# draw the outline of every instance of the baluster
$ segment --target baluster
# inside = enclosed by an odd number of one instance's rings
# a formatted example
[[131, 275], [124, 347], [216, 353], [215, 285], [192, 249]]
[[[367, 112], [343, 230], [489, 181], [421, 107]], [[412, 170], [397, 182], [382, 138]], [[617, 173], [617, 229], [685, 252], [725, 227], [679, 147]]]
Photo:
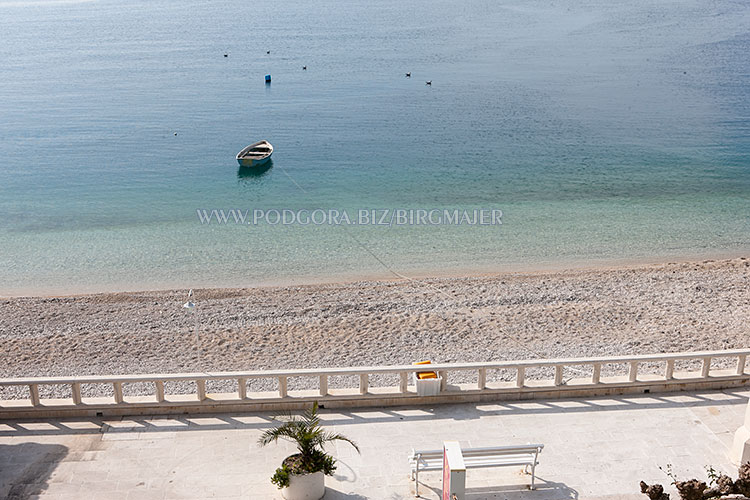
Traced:
[[482, 390], [486, 388], [487, 371], [486, 368], [480, 368], [478, 372], [478, 380], [477, 385], [479, 390]]
[[30, 399], [33, 406], [39, 406], [41, 405], [40, 400], [38, 386], [37, 384], [29, 384]]
[[555, 386], [559, 386], [563, 384], [563, 370], [564, 366], [562, 365], [555, 365], [555, 369], [554, 384]]
[[242, 400], [246, 399], [247, 397], [247, 379], [242, 377], [237, 378], [238, 386], [238, 398]]
[[81, 387], [80, 383], [76, 382], [75, 382], [71, 384], [72, 394], [73, 403], [76, 405], [80, 405], [82, 401], [81, 392]]
[[124, 402], [123, 387], [123, 386], [122, 382], [113, 382], [114, 396], [115, 402], [116, 404], [120, 404]]
[[405, 394], [408, 390], [408, 378], [409, 372], [400, 372], [400, 378], [399, 389], [400, 393]]
[[739, 355], [738, 357], [736, 369], [736, 375], [740, 375], [744, 374], [747, 356], [745, 355]]
[[285, 376], [279, 376], [278, 379], [278, 385], [279, 397], [283, 398], [287, 397], [288, 393], [288, 384], [287, 377]]
[[369, 374], [365, 373], [361, 373], [359, 377], [359, 394], [364, 395], [368, 393], [369, 383]]
[[205, 379], [198, 379], [196, 380], [197, 390], [197, 396], [199, 401], [204, 401], [206, 398], [206, 383]]
[[155, 380], [156, 398], [157, 402], [161, 403], [165, 401], [165, 386], [164, 381], [158, 380], [156, 382]]
[[671, 359], [670, 358], [667, 362], [665, 374], [665, 379], [668, 380], [673, 380], [674, 378], [674, 374], [675, 360]]
[[630, 364], [628, 376], [629, 382], [636, 382], [637, 380], [638, 372], [638, 368], [639, 362], [637, 361], [631, 361]]
[[600, 384], [601, 378], [601, 363], [594, 363], [593, 365], [592, 382], [594, 384]]
[[520, 365], [517, 369], [516, 387], [519, 388], [523, 388], [525, 384], [525, 367], [521, 366]]
[[704, 357], [703, 359], [701, 371], [701, 378], [707, 378], [709, 377], [711, 362], [712, 358], [710, 357]]
[[319, 392], [320, 396], [327, 396], [328, 394], [328, 375], [320, 375], [319, 380]]

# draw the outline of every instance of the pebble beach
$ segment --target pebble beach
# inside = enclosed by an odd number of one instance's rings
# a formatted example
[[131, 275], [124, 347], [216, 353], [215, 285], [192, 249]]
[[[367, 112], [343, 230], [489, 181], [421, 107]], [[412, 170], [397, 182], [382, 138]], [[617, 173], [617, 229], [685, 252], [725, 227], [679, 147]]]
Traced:
[[195, 314], [183, 308], [188, 290], [102, 294], [60, 297], [19, 297], [0, 300], [0, 377], [185, 372], [408, 364], [425, 358], [438, 362], [483, 361], [659, 353], [748, 347], [750, 343], [750, 261], [746, 258], [617, 268], [393, 281], [369, 281], [309, 286], [194, 290]]

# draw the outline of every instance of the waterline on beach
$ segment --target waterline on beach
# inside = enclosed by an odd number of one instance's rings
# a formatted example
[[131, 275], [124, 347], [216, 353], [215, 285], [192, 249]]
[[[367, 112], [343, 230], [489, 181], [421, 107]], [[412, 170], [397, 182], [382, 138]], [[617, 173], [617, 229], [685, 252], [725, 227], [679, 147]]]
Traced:
[[[305, 2], [247, 4], [229, 0], [230, 18], [207, 3], [115, 2], [94, 4], [29, 4], [0, 19], [7, 73], [0, 83], [0, 158], [0, 295], [165, 288], [189, 286], [245, 286], [388, 276], [380, 261], [406, 275], [466, 274], [616, 262], [662, 261], [693, 256], [742, 255], [750, 245], [750, 171], [748, 26], [750, 6], [738, 2], [719, 7], [691, 0], [683, 4], [626, 3], [468, 2], [459, 9], [447, 2], [322, 3], [313, 13]], [[502, 226], [275, 226], [221, 227], [199, 223], [195, 211], [206, 206], [291, 210], [357, 210], [388, 207], [419, 211], [445, 207], [468, 211], [485, 208], [502, 211]], [[262, 173], [239, 170], [234, 155], [244, 146], [263, 137], [274, 144], [273, 166]], [[269, 12], [270, 25], [253, 25], [255, 8]], [[92, 46], [89, 33], [108, 33]], [[265, 86], [262, 76], [273, 72], [273, 85]]]

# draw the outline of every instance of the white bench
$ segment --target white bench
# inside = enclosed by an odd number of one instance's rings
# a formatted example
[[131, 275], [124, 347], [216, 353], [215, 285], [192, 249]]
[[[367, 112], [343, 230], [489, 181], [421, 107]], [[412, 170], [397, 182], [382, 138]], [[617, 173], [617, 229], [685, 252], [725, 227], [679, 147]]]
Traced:
[[[529, 444], [518, 446], [508, 446], [461, 449], [466, 469], [473, 468], [516, 466], [524, 466], [524, 472], [529, 473], [527, 468], [531, 467], [531, 489], [534, 489], [535, 475], [535, 468], [538, 463], [538, 456], [545, 445], [539, 444]], [[418, 490], [419, 481], [418, 476], [420, 471], [443, 470], [443, 449], [438, 450], [412, 450], [409, 456], [409, 462], [411, 470], [411, 480], [415, 480], [415, 494], [419, 497]]]

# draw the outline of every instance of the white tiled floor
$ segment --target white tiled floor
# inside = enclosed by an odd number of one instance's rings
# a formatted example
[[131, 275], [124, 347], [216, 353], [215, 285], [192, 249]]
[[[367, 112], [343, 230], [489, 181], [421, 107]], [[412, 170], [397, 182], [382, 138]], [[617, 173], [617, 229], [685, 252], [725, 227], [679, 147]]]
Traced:
[[[583, 399], [468, 404], [410, 408], [401, 407], [351, 411], [323, 410], [325, 425], [354, 439], [361, 446], [361, 456], [343, 442], [332, 450], [340, 462], [335, 475], [327, 480], [327, 499], [413, 499], [414, 483], [409, 481], [406, 457], [411, 448], [440, 448], [443, 440], [458, 440], [463, 446], [483, 446], [538, 442], [546, 445], [538, 467], [538, 490], [528, 491], [529, 478], [517, 468], [473, 469], [466, 474], [468, 499], [643, 499], [637, 487], [640, 480], [667, 484], [671, 481], [658, 469], [670, 463], [679, 478], [705, 477], [705, 465], [736, 475], [727, 455], [735, 431], [741, 424], [750, 390], [615, 397]], [[258, 448], [256, 440], [271, 423], [271, 414], [127, 418], [103, 421], [92, 419], [0, 423], [0, 498], [91, 499], [277, 499], [281, 496], [268, 479], [282, 459], [293, 451], [291, 444]], [[422, 473], [420, 491], [425, 499], [440, 498], [441, 473]]]

